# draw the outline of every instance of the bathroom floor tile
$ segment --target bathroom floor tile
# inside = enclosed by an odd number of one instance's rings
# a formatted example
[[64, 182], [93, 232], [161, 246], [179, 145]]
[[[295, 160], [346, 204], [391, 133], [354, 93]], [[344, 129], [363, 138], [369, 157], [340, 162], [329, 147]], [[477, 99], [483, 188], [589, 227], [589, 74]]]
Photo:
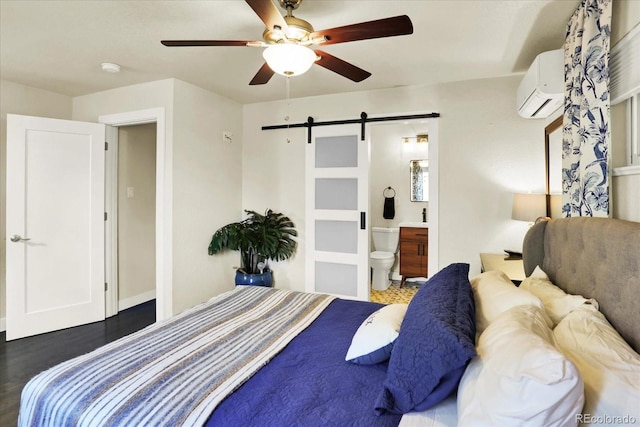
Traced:
[[407, 283], [403, 288], [399, 288], [399, 283], [392, 283], [388, 289], [384, 291], [379, 291], [371, 289], [370, 294], [370, 301], [384, 304], [401, 303], [408, 303], [420, 287], [411, 286]]

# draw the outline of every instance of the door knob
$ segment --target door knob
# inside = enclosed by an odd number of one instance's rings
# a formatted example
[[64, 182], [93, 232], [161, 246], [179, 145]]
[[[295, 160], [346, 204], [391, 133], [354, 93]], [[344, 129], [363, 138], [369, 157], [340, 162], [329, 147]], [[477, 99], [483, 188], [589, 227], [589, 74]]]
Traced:
[[10, 238], [11, 241], [14, 242], [27, 241], [31, 239], [29, 238], [23, 238], [19, 235], [15, 234], [17, 235], [12, 235]]

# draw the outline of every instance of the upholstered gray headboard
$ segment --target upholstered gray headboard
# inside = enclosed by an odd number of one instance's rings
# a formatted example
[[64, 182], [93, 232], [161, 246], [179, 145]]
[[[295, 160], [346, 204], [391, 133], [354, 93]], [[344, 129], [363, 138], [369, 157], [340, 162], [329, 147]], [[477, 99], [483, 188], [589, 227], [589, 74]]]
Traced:
[[523, 256], [525, 272], [528, 277], [538, 264], [554, 283], [569, 293], [596, 299], [600, 305], [600, 310], [633, 348], [640, 353], [640, 223], [613, 219], [574, 217], [540, 222], [531, 227], [525, 237], [523, 245]]

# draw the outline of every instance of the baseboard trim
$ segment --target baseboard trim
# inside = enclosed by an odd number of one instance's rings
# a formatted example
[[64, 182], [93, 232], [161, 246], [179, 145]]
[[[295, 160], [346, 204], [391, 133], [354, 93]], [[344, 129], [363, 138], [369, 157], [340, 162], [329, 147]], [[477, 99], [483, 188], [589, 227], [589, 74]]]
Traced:
[[[122, 311], [132, 307], [146, 302], [155, 299], [156, 295], [155, 290], [154, 290], [118, 301], [118, 310]], [[6, 318], [1, 316], [0, 321], [0, 332], [6, 332]]]
[[156, 294], [155, 290], [146, 292], [127, 298], [118, 300], [118, 311], [122, 311], [132, 307], [146, 302], [152, 300], [156, 298]]

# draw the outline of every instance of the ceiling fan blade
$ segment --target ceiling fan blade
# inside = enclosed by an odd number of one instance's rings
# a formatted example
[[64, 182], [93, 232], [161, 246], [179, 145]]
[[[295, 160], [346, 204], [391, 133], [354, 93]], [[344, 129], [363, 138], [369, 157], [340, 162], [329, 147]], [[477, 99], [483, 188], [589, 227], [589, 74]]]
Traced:
[[253, 78], [249, 84], [250, 85], [259, 85], [266, 84], [271, 78], [274, 74], [274, 71], [270, 68], [266, 62], [265, 62]]
[[260, 43], [262, 42], [251, 41], [229, 40], [162, 40], [161, 42], [164, 46], [173, 47], [184, 47], [207, 46], [247, 46], [251, 44]]
[[310, 39], [315, 40], [315, 39], [326, 38], [327, 42], [321, 42], [320, 45], [324, 45], [363, 40], [403, 35], [412, 34], [413, 30], [412, 22], [407, 15], [398, 16], [355, 24], [339, 27], [317, 31], [310, 35]]
[[247, 3], [264, 23], [268, 30], [273, 30], [275, 26], [279, 26], [285, 33], [287, 29], [287, 25], [279, 10], [272, 0], [246, 0]]
[[343, 76], [355, 82], [360, 82], [372, 75], [368, 72], [354, 65], [342, 60], [323, 51], [317, 50], [313, 51], [320, 57], [315, 63], [325, 68]]

